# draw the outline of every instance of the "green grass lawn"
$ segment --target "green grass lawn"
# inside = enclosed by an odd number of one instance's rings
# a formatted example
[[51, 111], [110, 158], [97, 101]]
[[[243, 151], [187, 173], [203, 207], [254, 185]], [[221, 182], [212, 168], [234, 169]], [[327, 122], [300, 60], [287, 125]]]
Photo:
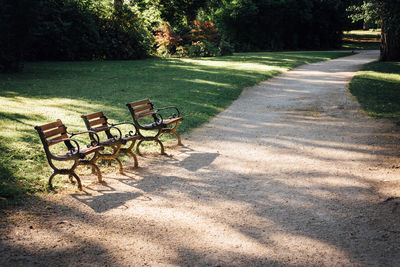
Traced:
[[[243, 88], [267, 79], [300, 65], [330, 59], [350, 54], [342, 52], [313, 52], [259, 53], [243, 53], [228, 57], [193, 59], [155, 59], [132, 61], [54, 62], [27, 63], [23, 72], [16, 74], [0, 74], [0, 199], [6, 200], [22, 193], [30, 193], [44, 190], [48, 177], [52, 172], [46, 160], [43, 149], [34, 127], [60, 118], [72, 132], [86, 130], [80, 115], [102, 110], [114, 122], [131, 120], [125, 103], [149, 97], [158, 107], [172, 105], [178, 106], [183, 114], [184, 119], [179, 132], [187, 132], [207, 121], [220, 112], [239, 96]], [[55, 182], [61, 177], [56, 176]]]
[[370, 116], [377, 117], [383, 117], [400, 118], [400, 62], [374, 62], [367, 65], [353, 77], [349, 87], [351, 92], [357, 99], [362, 107]]
[[373, 30], [358, 30], [348, 31], [343, 33], [343, 42], [342, 49], [351, 50], [376, 50], [380, 49], [380, 31], [379, 29], [375, 29]]

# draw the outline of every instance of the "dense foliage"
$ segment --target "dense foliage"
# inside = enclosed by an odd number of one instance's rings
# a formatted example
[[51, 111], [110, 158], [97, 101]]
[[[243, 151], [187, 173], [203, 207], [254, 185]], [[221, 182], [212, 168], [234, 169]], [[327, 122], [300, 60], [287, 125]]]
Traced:
[[342, 1], [332, 0], [287, 0], [283, 1], [267, 0], [240, 0], [236, 1], [224, 1], [223, 5], [215, 11], [215, 18], [226, 36], [229, 36], [231, 40], [235, 43], [235, 47], [240, 50], [250, 50], [312, 48], [330, 48], [339, 47], [341, 40], [341, 35], [345, 19], [345, 7]]
[[365, 0], [359, 3], [355, 3], [347, 8], [348, 13], [349, 11], [349, 16], [352, 20], [353, 24], [354, 23], [361, 21], [363, 24], [363, 29], [376, 28], [378, 28], [380, 24], [380, 15], [378, 11], [379, 7], [375, 1], [365, 1]]
[[164, 56], [211, 56], [231, 54], [233, 50], [244, 51], [294, 49], [327, 49], [340, 47], [342, 31], [349, 28], [349, 12], [354, 20], [374, 20], [378, 17], [383, 18], [383, 39], [388, 41], [382, 45], [383, 58], [398, 58], [400, 1], [378, 0], [204, 0], [144, 0], [138, 1], [104, 0], [0, 0], [0, 71], [17, 71], [21, 69], [23, 60], [87, 60], [136, 59], [156, 54]]
[[170, 55], [196, 57], [205, 57], [229, 55], [233, 54], [233, 47], [225, 41], [221, 39], [221, 36], [215, 26], [215, 24], [209, 21], [202, 22], [194, 20], [188, 29], [178, 32], [178, 30], [173, 31], [169, 25], [165, 23], [160, 27], [155, 30], [155, 38], [157, 45], [157, 50], [160, 55]]
[[0, 33], [2, 37], [0, 43], [0, 69], [8, 71], [14, 71], [21, 68], [22, 59], [35, 60], [81, 60], [104, 59], [136, 59], [145, 57], [151, 53], [153, 41], [151, 32], [141, 23], [140, 14], [124, 5], [116, 11], [110, 1], [82, 0], [39, 0], [35, 1], [23, 0], [0, 0], [2, 8], [0, 14]]

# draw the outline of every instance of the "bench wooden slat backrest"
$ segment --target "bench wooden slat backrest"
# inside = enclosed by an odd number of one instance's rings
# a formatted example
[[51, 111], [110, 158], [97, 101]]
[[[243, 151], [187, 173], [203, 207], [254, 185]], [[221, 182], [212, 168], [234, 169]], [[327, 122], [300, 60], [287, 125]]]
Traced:
[[133, 119], [136, 125], [138, 119], [143, 118], [147, 116], [153, 116], [154, 120], [157, 120], [153, 106], [149, 99], [146, 99], [134, 102], [133, 102], [126, 104], [131, 113]]
[[63, 124], [61, 120], [57, 120], [57, 121], [39, 126], [35, 126], [35, 130], [36, 129], [38, 133], [46, 153], [46, 156], [49, 162], [51, 162], [52, 153], [50, 151], [50, 146], [63, 142], [64, 142], [69, 151], [70, 150], [74, 148], [69, 140], [62, 140], [69, 138], [67, 131], [67, 127]]
[[[81, 116], [84, 121], [87, 128], [89, 130], [96, 132], [96, 133], [104, 131], [109, 139], [113, 137], [110, 131], [108, 124], [108, 120], [104, 113], [100, 111], [101, 112], [97, 112], [90, 114]], [[91, 133], [90, 136], [93, 141], [95, 139], [94, 138]]]
[[[68, 137], [67, 132], [67, 128], [63, 124], [61, 120], [57, 120], [57, 121], [39, 126], [34, 127], [38, 132], [44, 146], [51, 146], [63, 141], [62, 139], [67, 139]], [[68, 147], [69, 145], [70, 147], [70, 141], [64, 141]]]

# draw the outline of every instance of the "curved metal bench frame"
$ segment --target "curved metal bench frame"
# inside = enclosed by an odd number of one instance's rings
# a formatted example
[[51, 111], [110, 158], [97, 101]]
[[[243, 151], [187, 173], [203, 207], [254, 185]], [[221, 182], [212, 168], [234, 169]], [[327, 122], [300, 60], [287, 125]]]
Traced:
[[[96, 163], [100, 151], [104, 149], [103, 147], [98, 145], [99, 141], [98, 135], [94, 132], [90, 131], [75, 133], [69, 133], [66, 126], [62, 122], [60, 119], [54, 122], [39, 126], [35, 126], [35, 128], [38, 133], [44, 148], [48, 162], [53, 171], [49, 179], [48, 184], [49, 188], [53, 191], [52, 180], [58, 174], [63, 175], [67, 175], [72, 183], [72, 176], [77, 180], [79, 190], [82, 190], [82, 185], [81, 180], [74, 170], [81, 165], [87, 165], [91, 166], [98, 178], [98, 182], [102, 182], [102, 177], [101, 172]], [[87, 148], [81, 149], [79, 143], [71, 137], [82, 134], [88, 134], [93, 136], [92, 142]], [[50, 146], [54, 145], [63, 141], [68, 150], [68, 151], [63, 154], [57, 155], [53, 154], [50, 150]], [[74, 161], [72, 167], [68, 168], [59, 168], [54, 165], [52, 161]], [[87, 155], [94, 154], [91, 159], [84, 159]]]
[[[178, 143], [178, 145], [182, 145], [181, 139], [180, 135], [176, 132], [178, 125], [183, 119], [178, 108], [174, 106], [170, 106], [158, 109], [154, 109], [153, 103], [148, 99], [138, 101], [129, 103], [126, 104], [130, 112], [135, 126], [137, 130], [137, 134], [140, 136], [140, 140], [136, 148], [138, 154], [141, 155], [140, 150], [140, 145], [145, 141], [153, 141], [159, 144], [161, 149], [161, 154], [165, 154], [164, 144], [159, 140], [160, 136], [166, 133], [172, 134], [176, 136]], [[168, 117], [169, 118], [164, 120], [160, 112], [161, 111], [170, 109], [174, 109], [176, 113], [174, 113]], [[138, 120], [151, 116], [153, 121], [152, 123], [146, 125], [142, 125]], [[141, 132], [147, 130], [156, 130], [156, 134], [152, 135], [146, 135]]]
[[[130, 155], [134, 160], [134, 166], [138, 168], [138, 163], [136, 155], [132, 151], [136, 141], [140, 138], [136, 133], [136, 127], [135, 132], [131, 131], [123, 137], [120, 129], [116, 126], [124, 124], [129, 124], [134, 127], [133, 123], [127, 122], [120, 123], [114, 124], [108, 123], [108, 119], [102, 111], [90, 114], [81, 116], [84, 121], [86, 126], [88, 130], [93, 131], [97, 133], [101, 132], [105, 132], [108, 139], [106, 140], [100, 140], [99, 144], [105, 147], [111, 147], [113, 151], [110, 153], [100, 153], [97, 160], [104, 159], [109, 160], [113, 160], [117, 162], [119, 166], [119, 172], [123, 175], [123, 166], [121, 162], [117, 157], [120, 153], [125, 153]], [[119, 135], [113, 135], [110, 130], [116, 130]], [[130, 142], [129, 147], [124, 148], [122, 146]], [[95, 139], [94, 136], [90, 136], [92, 140]]]

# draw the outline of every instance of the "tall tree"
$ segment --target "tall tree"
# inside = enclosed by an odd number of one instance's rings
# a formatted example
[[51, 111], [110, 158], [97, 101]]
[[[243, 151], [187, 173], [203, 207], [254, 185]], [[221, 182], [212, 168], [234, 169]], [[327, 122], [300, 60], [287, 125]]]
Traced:
[[400, 61], [400, 0], [366, 0], [362, 1], [358, 0], [353, 0], [347, 10], [351, 12], [350, 17], [355, 21], [361, 20], [365, 22], [378, 19], [380, 20], [381, 28], [381, 44], [380, 51], [381, 49], [380, 59], [383, 61]]
[[400, 0], [376, 0], [380, 6], [380, 13], [382, 22], [381, 31], [381, 52], [380, 59], [383, 61], [400, 61]]

